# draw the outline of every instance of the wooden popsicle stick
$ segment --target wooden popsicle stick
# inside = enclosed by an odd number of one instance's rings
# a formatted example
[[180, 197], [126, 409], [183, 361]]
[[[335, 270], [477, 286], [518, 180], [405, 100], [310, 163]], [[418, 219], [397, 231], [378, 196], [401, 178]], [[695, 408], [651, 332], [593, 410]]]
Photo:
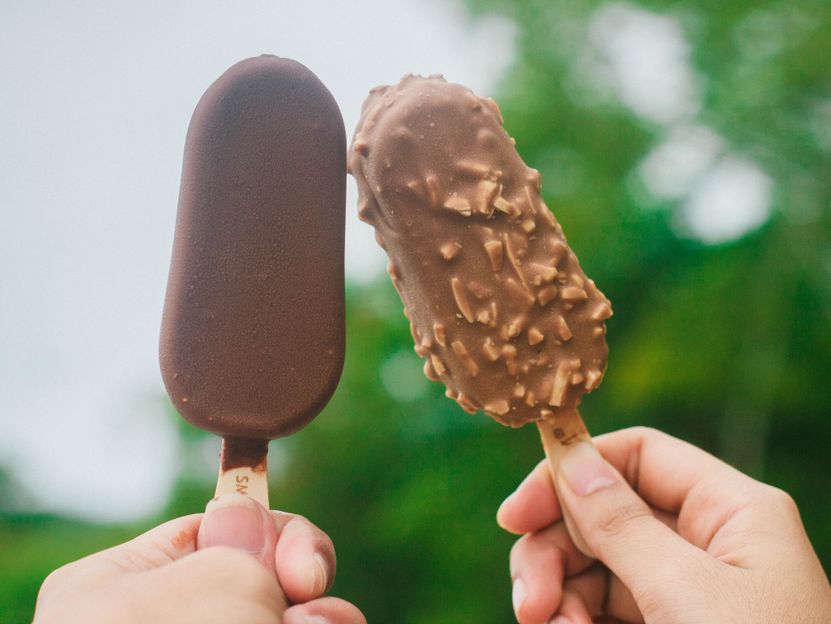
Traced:
[[[553, 415], [543, 420], [537, 421], [552, 481], [559, 497], [559, 488], [556, 476], [560, 460], [569, 446], [578, 442], [586, 442], [591, 443], [591, 438], [576, 407], [567, 407], [556, 410]], [[565, 507], [561, 506], [565, 525], [572, 540], [578, 549], [587, 556], [594, 558], [593, 554], [578, 531], [574, 522]]]
[[[254, 441], [253, 445], [249, 442], [234, 438], [223, 438], [220, 460], [220, 466], [215, 494], [216, 497], [230, 493], [236, 493], [248, 496], [260, 504], [266, 509], [269, 509], [269, 499], [267, 479], [267, 441]], [[234, 460], [242, 459], [237, 454], [241, 445], [247, 452], [241, 456], [249, 460], [245, 466]], [[252, 452], [251, 446], [262, 446], [262, 449], [257, 449]]]
[[220, 467], [215, 494], [216, 497], [229, 493], [238, 493], [246, 495], [262, 505], [265, 509], [269, 509], [269, 498], [267, 482], [267, 474], [264, 464], [262, 470], [246, 467], [241, 467], [224, 470]]

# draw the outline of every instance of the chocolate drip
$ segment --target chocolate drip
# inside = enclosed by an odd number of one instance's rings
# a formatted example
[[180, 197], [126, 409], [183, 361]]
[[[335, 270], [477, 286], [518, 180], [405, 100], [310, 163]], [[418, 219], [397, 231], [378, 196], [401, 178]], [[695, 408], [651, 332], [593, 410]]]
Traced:
[[223, 439], [220, 457], [220, 465], [223, 472], [236, 468], [249, 467], [256, 471], [265, 471], [268, 448], [268, 441], [263, 439], [251, 439], [228, 436]]

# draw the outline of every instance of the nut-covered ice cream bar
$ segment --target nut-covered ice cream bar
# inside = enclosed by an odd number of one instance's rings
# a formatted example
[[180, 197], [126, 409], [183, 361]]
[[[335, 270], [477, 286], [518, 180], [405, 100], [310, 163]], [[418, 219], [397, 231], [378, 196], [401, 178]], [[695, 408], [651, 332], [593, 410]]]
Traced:
[[540, 196], [539, 172], [526, 166], [502, 125], [501, 114], [494, 100], [478, 97], [465, 87], [434, 76], [427, 78], [408, 75], [396, 86], [375, 88], [367, 100], [348, 155], [349, 170], [359, 183], [359, 216], [375, 227], [377, 240], [389, 256], [388, 270], [410, 321], [416, 352], [425, 359], [424, 374], [447, 385], [447, 394], [469, 412], [481, 411], [511, 427], [550, 417], [558, 409], [577, 406], [583, 394], [599, 386], [608, 358], [604, 321], [612, 315], [610, 303], [586, 275], [565, 240], [562, 229]]

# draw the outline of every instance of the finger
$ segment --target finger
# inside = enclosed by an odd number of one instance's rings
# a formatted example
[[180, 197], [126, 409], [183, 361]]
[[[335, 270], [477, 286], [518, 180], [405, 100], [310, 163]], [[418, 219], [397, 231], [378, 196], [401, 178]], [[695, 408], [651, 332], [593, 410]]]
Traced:
[[497, 523], [506, 530], [515, 534], [522, 534], [537, 531], [555, 522], [561, 518], [561, 511], [554, 491], [546, 460], [544, 460], [537, 465], [512, 494], [507, 497], [497, 512]]
[[562, 589], [565, 577], [575, 575], [596, 563], [578, 551], [570, 539], [563, 523], [558, 522], [541, 531], [523, 536], [512, 547], [510, 555], [510, 566], [513, 589], [514, 610], [520, 623], [547, 621], [559, 607], [562, 599]]
[[[551, 478], [547, 460], [542, 460], [523, 481], [514, 492], [505, 499], [497, 512], [497, 522], [503, 529], [518, 535], [535, 532], [544, 528], [561, 519], [562, 515]], [[677, 516], [653, 506], [656, 516], [674, 529], [677, 523]]]
[[678, 571], [683, 569], [686, 574], [711, 564], [711, 560], [700, 550], [691, 545], [654, 516], [645, 502], [637, 496], [618, 472], [602, 458], [595, 447], [588, 443], [577, 443], [568, 447], [560, 462], [557, 477], [561, 503], [568, 509], [580, 533], [593, 553], [600, 559], [630, 588], [637, 599], [646, 592], [659, 591], [674, 578], [682, 581]]
[[[273, 572], [267, 569], [254, 557], [235, 548], [218, 546], [203, 549], [168, 565], [145, 573], [155, 588], [148, 592], [148, 596], [172, 596], [175, 600], [187, 605], [204, 604], [208, 610], [221, 609], [230, 603], [255, 607], [258, 612], [266, 611], [276, 618], [287, 606], [287, 602]], [[240, 614], [229, 614], [229, 621], [246, 621]]]
[[[512, 579], [522, 578], [527, 590], [526, 602], [523, 606], [523, 613], [532, 621], [548, 611], [549, 615], [564, 602], [565, 596], [560, 600], [561, 593], [570, 588], [584, 597], [589, 613], [596, 616], [605, 607], [605, 613], [625, 621], [640, 622], [642, 618], [631, 593], [619, 579], [605, 568], [579, 551], [571, 540], [562, 521], [542, 531], [521, 538], [512, 549], [510, 557]], [[664, 517], [661, 521], [671, 526], [672, 518], [664, 512], [660, 512]], [[560, 571], [561, 561], [565, 569], [565, 581]], [[588, 587], [588, 583], [594, 583], [596, 587]]]
[[308, 624], [313, 623], [318, 624], [366, 624], [366, 619], [357, 607], [341, 599], [330, 597], [316, 599], [306, 603], [289, 608], [283, 615], [283, 624]]
[[653, 505], [679, 516], [678, 530], [685, 538], [700, 548], [706, 549], [711, 538], [735, 511], [748, 506], [763, 485], [708, 453], [690, 444], [653, 429], [638, 427], [598, 436], [594, 441], [603, 456], [622, 473], [638, 494]]
[[125, 543], [100, 552], [80, 561], [84, 562], [107, 563], [113, 564], [125, 571], [141, 571], [158, 567], [179, 559], [195, 551], [197, 534], [202, 518], [202, 514], [193, 514], [168, 521], [148, 531]]
[[710, 454], [688, 443], [651, 428], [635, 427], [595, 437], [593, 441], [605, 459], [619, 471], [644, 499], [661, 508], [671, 512], [678, 513], [691, 490], [704, 478], [749, 478]]
[[200, 550], [213, 547], [222, 546], [236, 549], [254, 556], [271, 572], [275, 569], [274, 556], [277, 539], [277, 529], [270, 513], [250, 497], [235, 493], [229, 493], [214, 499], [209, 502], [197, 536], [197, 548]]
[[[715, 508], [719, 513], [685, 515], [681, 533], [702, 549], [723, 518], [725, 504], [733, 509], [746, 504], [749, 495], [760, 484], [704, 451], [689, 444], [653, 429], [638, 427], [599, 436], [593, 440], [603, 456], [624, 475], [639, 494], [653, 505], [674, 514], [678, 514], [691, 493], [697, 495], [693, 507], [698, 510]], [[519, 534], [535, 531], [561, 518], [559, 505], [547, 481], [547, 465], [542, 461], [503, 503], [497, 515], [497, 522], [508, 531]], [[705, 504], [696, 504], [706, 496]]]
[[555, 617], [551, 619], [550, 624], [592, 624], [593, 621], [588, 608], [583, 597], [572, 589], [567, 587], [563, 592], [563, 596], [562, 603]]
[[[620, 617], [629, 617], [639, 613], [630, 593], [617, 578], [605, 572], [597, 573], [585, 571], [598, 567], [595, 560], [586, 556], [576, 548], [562, 522], [558, 522], [540, 531], [526, 535], [516, 542], [510, 553], [511, 576], [514, 584], [515, 611], [520, 622], [534, 622], [550, 615], [565, 603], [562, 587], [569, 588], [570, 578], [583, 578], [584, 574], [596, 579], [600, 588], [592, 595], [609, 596], [610, 612]], [[674, 527], [676, 517], [660, 510], [653, 510], [659, 520], [670, 528]], [[597, 613], [603, 605], [591, 603], [591, 613]], [[607, 587], [608, 576], [612, 579], [611, 587]]]
[[[579, 597], [579, 602], [587, 614], [595, 618], [601, 615], [609, 616], [621, 621], [635, 623], [644, 621], [631, 592], [604, 566], [599, 564], [574, 577], [567, 579], [564, 586], [564, 595], [569, 594]], [[570, 615], [565, 606], [565, 598], [560, 612], [564, 615]]]
[[560, 605], [566, 565], [564, 553], [555, 547], [542, 547], [532, 542], [532, 536], [528, 535], [520, 539], [511, 550], [510, 561], [512, 584], [512, 602], [517, 621], [521, 624], [538, 624], [547, 621]]
[[276, 522], [282, 524], [275, 551], [276, 570], [279, 581], [290, 601], [294, 603], [306, 602], [322, 596], [331, 586], [334, 581], [336, 568], [336, 557], [334, 547], [329, 537], [320, 529], [303, 517], [279, 512], [271, 512]]

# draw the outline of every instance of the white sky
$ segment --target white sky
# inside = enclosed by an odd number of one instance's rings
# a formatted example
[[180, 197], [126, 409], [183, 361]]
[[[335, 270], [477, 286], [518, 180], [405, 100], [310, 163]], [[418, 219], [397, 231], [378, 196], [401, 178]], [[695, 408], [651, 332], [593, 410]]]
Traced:
[[592, 16], [589, 25], [589, 40], [600, 59], [595, 68], [599, 77], [604, 79], [619, 99], [635, 113], [648, 120], [664, 124], [673, 122], [695, 113], [699, 106], [698, 91], [690, 61], [690, 49], [679, 23], [675, 18], [659, 15], [627, 3], [607, 3]]
[[678, 20], [670, 16], [657, 14], [627, 2], [612, 2], [600, 7], [589, 20], [587, 49], [577, 57], [577, 63], [585, 70], [582, 79], [609, 93], [643, 120], [659, 127], [662, 139], [639, 165], [639, 172], [648, 189], [657, 198], [678, 200], [678, 209], [673, 220], [678, 234], [712, 244], [732, 241], [763, 225], [771, 216], [773, 183], [757, 164], [745, 156], [729, 153], [730, 145], [713, 130], [696, 122], [695, 118], [701, 107], [701, 88], [690, 59], [692, 51]]
[[[3, 0], [0, 13], [0, 171], [0, 463], [11, 467], [38, 507], [103, 519], [123, 519], [155, 513], [167, 498], [177, 460], [174, 435], [164, 413], [163, 390], [157, 364], [157, 338], [172, 239], [184, 138], [191, 112], [202, 92], [228, 67], [240, 59], [266, 52], [298, 59], [317, 73], [339, 101], [350, 136], [369, 88], [396, 81], [406, 72], [439, 73], [488, 95], [511, 58], [513, 31], [507, 22], [491, 19], [471, 24], [454, 3], [436, 0], [384, 2], [263, 1], [39, 2]], [[355, 187], [349, 179], [347, 269], [351, 279], [372, 278], [384, 264], [369, 227], [354, 218]]]

